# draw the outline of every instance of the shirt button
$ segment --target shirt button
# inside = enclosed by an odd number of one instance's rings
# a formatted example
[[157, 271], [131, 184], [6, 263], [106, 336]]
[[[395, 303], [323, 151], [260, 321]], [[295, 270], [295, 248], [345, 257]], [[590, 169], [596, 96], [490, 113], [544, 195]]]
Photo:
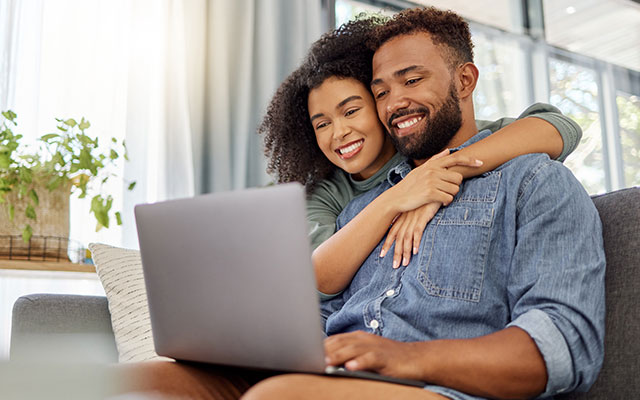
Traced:
[[391, 289], [386, 292], [386, 296], [389, 297], [393, 296], [395, 294], [395, 290], [393, 289]]
[[370, 327], [373, 329], [377, 329], [379, 326], [379, 322], [376, 320], [372, 320], [370, 323]]

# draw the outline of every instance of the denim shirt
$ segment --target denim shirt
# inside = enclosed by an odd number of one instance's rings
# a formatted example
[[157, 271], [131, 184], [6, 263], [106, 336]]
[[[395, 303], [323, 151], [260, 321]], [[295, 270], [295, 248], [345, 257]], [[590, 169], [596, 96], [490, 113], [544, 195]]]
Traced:
[[[479, 337], [514, 325], [525, 330], [535, 341], [545, 361], [548, 379], [542, 398], [573, 390], [587, 391], [596, 378], [603, 360], [604, 312], [604, 279], [605, 263], [600, 218], [590, 198], [569, 170], [546, 155], [534, 154], [519, 157], [481, 176], [464, 181], [452, 204], [441, 208], [425, 229], [419, 250], [406, 267], [392, 268], [393, 250], [388, 251], [384, 258], [379, 257], [384, 238], [366, 259], [347, 288], [337, 296], [321, 302], [327, 335], [360, 330], [403, 342]], [[375, 188], [351, 201], [338, 218], [336, 227], [341, 228], [379, 195], [403, 179], [412, 169], [406, 160], [388, 172], [388, 178]], [[432, 390], [455, 399], [476, 398], [447, 388], [428, 386]], [[471, 138], [464, 147], [489, 135], [490, 131], [483, 131]]]

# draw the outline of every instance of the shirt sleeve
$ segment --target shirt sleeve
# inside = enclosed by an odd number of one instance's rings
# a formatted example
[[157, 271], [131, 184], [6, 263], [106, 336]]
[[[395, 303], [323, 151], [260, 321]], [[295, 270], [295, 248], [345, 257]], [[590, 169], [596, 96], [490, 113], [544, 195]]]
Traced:
[[307, 200], [307, 213], [308, 233], [312, 251], [334, 234], [337, 230], [336, 225], [336, 221], [338, 216], [342, 210], [336, 199], [334, 199], [329, 190], [319, 185]]
[[597, 211], [590, 198], [570, 172], [559, 164], [549, 161], [536, 167], [523, 182], [517, 201], [516, 244], [509, 277], [508, 290], [509, 302], [512, 312], [510, 326], [516, 326], [526, 331], [535, 342], [545, 362], [548, 378], [546, 389], [541, 398], [575, 390], [587, 391], [595, 380], [603, 362], [604, 350], [604, 278], [605, 264], [601, 225]]
[[[550, 104], [540, 103], [536, 103], [525, 110], [517, 119], [523, 119], [527, 117], [534, 117], [542, 119], [553, 125], [560, 134], [563, 140], [563, 149], [557, 160], [563, 162], [569, 154], [571, 154], [577, 147], [582, 137], [582, 130], [578, 124], [570, 118], [562, 114], [560, 110]], [[516, 119], [507, 117], [494, 121], [490, 121], [476, 120], [477, 127], [479, 131], [487, 129], [494, 132], [515, 121]]]

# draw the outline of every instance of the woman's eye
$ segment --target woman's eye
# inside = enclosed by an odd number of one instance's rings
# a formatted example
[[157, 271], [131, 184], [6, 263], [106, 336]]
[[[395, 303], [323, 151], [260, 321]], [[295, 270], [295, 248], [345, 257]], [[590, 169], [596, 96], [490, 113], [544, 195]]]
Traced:
[[354, 109], [350, 109], [346, 111], [345, 116], [349, 116], [353, 114], [358, 111], [359, 111], [359, 108], [352, 108]]
[[316, 125], [316, 130], [322, 129], [323, 128], [329, 125], [329, 123], [327, 122], [321, 122]]

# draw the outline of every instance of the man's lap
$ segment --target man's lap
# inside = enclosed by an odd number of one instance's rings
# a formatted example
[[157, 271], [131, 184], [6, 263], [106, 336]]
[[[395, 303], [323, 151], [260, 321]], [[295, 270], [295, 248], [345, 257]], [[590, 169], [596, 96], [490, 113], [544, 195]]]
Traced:
[[154, 396], [152, 398], [183, 398], [209, 400], [246, 399], [285, 399], [289, 398], [320, 399], [350, 399], [357, 398], [380, 399], [398, 398], [409, 399], [441, 400], [447, 398], [425, 389], [376, 381], [349, 378], [331, 377], [308, 374], [284, 374], [275, 376], [272, 372], [250, 370], [239, 368], [177, 362], [150, 362], [115, 366], [116, 373], [121, 379], [123, 392]]

